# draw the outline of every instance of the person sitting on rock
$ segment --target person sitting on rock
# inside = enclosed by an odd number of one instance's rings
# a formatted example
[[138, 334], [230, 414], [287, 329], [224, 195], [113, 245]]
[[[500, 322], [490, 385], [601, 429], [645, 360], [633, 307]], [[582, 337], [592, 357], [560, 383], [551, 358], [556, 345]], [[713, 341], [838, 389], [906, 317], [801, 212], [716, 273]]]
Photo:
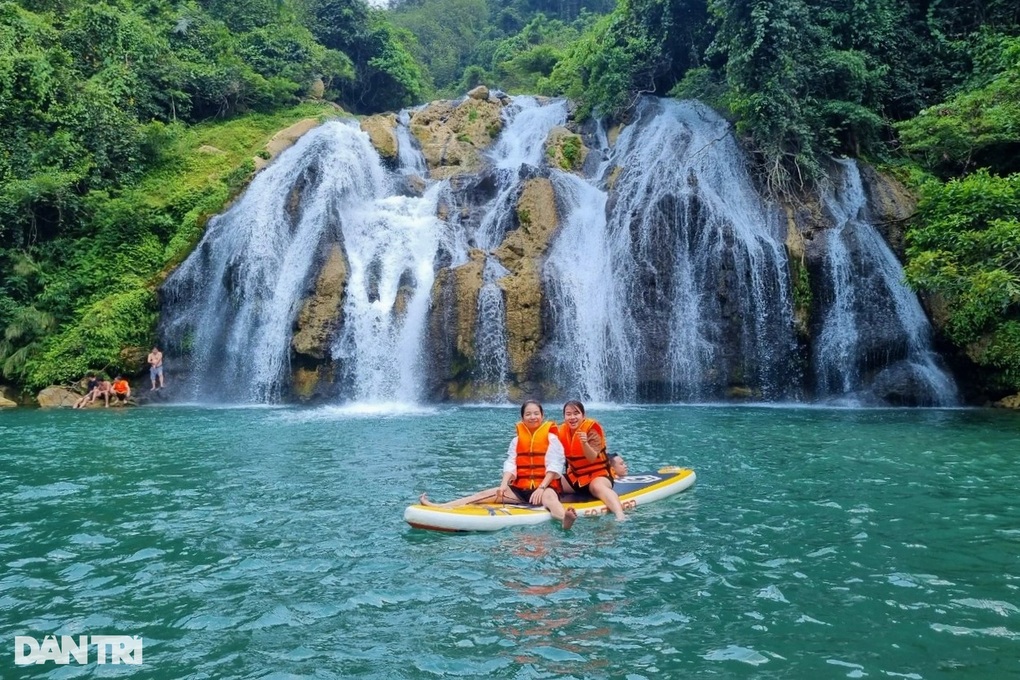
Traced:
[[92, 396], [89, 403], [94, 403], [98, 397], [103, 397], [105, 401], [105, 406], [109, 408], [109, 400], [112, 393], [112, 386], [110, 381], [104, 376], [100, 376], [98, 382], [96, 389], [92, 392]]
[[100, 382], [95, 373], [87, 373], [87, 392], [71, 407], [76, 409], [83, 408], [86, 403], [94, 401], [95, 392]]
[[120, 375], [118, 375], [115, 379], [112, 386], [113, 395], [115, 396], [119, 403], [123, 404], [130, 398], [131, 390], [127, 380]]

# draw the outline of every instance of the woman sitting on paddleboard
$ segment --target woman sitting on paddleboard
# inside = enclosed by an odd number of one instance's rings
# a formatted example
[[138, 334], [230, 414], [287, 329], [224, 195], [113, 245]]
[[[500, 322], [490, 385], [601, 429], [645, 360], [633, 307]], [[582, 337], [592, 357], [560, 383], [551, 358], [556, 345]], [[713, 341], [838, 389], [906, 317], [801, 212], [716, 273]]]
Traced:
[[496, 494], [496, 502], [503, 502], [511, 493], [523, 502], [546, 507], [554, 518], [561, 520], [565, 529], [570, 528], [576, 518], [576, 512], [572, 507], [565, 510], [558, 497], [562, 489], [561, 478], [565, 465], [563, 448], [557, 434], [555, 422], [544, 421], [544, 411], [539, 401], [529, 400], [523, 403], [521, 409], [521, 421], [516, 425], [517, 434], [511, 441], [503, 468], [503, 480]]
[[544, 411], [539, 402], [530, 400], [521, 405], [521, 421], [517, 425], [517, 435], [511, 440], [503, 470], [503, 479], [500, 486], [482, 491], [475, 494], [444, 503], [431, 502], [424, 492], [419, 499], [420, 504], [431, 507], [454, 508], [473, 503], [513, 501], [514, 495], [522, 502], [546, 507], [555, 518], [562, 520], [564, 528], [569, 529], [575, 521], [577, 514], [573, 508], [564, 509], [558, 497], [565, 461], [563, 448], [557, 436], [555, 424], [551, 422], [543, 423]]
[[603, 429], [597, 421], [586, 418], [583, 404], [575, 400], [567, 401], [563, 409], [564, 423], [558, 427], [558, 437], [564, 449], [567, 464], [564, 489], [566, 492], [587, 493], [603, 502], [619, 521], [626, 520], [620, 500], [613, 488], [613, 480], [610, 463], [606, 453], [606, 442]]

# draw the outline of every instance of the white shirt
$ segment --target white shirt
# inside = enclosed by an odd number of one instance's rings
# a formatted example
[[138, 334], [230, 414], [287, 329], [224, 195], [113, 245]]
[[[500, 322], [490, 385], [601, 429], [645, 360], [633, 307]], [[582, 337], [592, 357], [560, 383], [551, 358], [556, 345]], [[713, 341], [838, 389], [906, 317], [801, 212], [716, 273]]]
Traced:
[[[562, 477], [566, 465], [565, 452], [558, 437], [550, 431], [549, 438], [549, 445], [545, 455], [546, 471], [554, 473], [555, 477]], [[506, 460], [503, 466], [503, 473], [512, 473], [516, 479], [517, 468], [516, 464], [518, 437], [514, 436], [510, 443]]]

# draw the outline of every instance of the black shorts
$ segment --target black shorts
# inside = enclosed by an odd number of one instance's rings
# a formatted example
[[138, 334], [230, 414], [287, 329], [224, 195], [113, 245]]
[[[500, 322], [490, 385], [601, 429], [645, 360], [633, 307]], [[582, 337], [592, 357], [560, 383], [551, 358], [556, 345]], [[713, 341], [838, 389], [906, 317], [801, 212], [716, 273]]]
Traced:
[[[594, 497], [590, 492], [590, 484], [582, 486], [576, 486], [571, 481], [571, 485], [574, 490], [573, 494], [585, 494]], [[615, 485], [613, 478], [608, 476], [611, 486]]]
[[125, 393], [114, 393], [114, 395], [117, 399], [121, 401], [125, 401], [127, 398], [127, 394]]
[[523, 504], [532, 505], [530, 499], [534, 492], [534, 490], [524, 490], [510, 485], [510, 489]]

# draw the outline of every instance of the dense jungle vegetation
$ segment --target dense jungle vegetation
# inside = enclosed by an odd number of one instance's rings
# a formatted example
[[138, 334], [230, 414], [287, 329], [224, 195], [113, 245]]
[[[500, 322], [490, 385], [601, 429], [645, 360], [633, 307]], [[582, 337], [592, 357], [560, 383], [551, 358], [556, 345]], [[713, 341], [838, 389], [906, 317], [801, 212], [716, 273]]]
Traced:
[[640, 93], [701, 98], [728, 116], [752, 153], [764, 188], [795, 198], [823, 178], [826, 157], [844, 154], [863, 158], [896, 174], [921, 195], [918, 213], [908, 226], [907, 279], [927, 298], [944, 336], [982, 368], [991, 394], [1020, 391], [1020, 5], [1002, 0], [409, 0], [384, 10], [354, 0], [114, 0], [23, 0], [0, 2], [0, 300], [0, 378], [29, 389], [78, 379], [87, 369], [134, 370], [153, 334], [157, 310], [156, 289], [166, 272], [189, 253], [205, 224], [249, 178], [253, 156], [274, 131], [302, 117], [338, 115], [334, 103], [355, 114], [392, 110], [484, 84], [507, 91], [569, 96], [583, 113], [623, 120]]

